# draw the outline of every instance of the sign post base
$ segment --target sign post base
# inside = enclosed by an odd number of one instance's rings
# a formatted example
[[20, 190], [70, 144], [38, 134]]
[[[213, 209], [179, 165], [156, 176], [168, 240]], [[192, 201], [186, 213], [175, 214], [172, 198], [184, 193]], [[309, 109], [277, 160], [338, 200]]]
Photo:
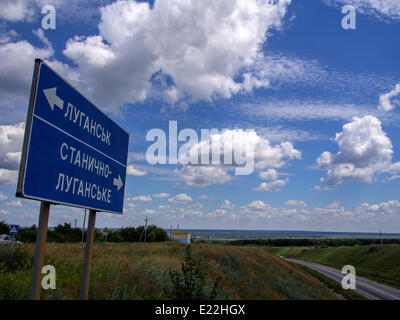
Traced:
[[50, 203], [42, 201], [41, 203], [39, 220], [37, 232], [36, 244], [34, 258], [34, 262], [32, 279], [30, 295], [30, 300], [40, 300], [41, 282], [41, 273], [44, 260], [45, 248], [47, 235], [49, 214], [50, 208]]
[[89, 212], [88, 229], [87, 227], [86, 243], [84, 267], [82, 278], [81, 296], [81, 300], [88, 300], [89, 286], [90, 272], [91, 264], [91, 260], [94, 238], [95, 225], [96, 215], [96, 210], [90, 210]]

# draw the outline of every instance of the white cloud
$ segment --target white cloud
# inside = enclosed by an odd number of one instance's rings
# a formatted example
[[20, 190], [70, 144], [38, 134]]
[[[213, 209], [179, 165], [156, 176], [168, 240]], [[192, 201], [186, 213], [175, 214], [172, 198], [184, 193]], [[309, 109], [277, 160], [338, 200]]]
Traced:
[[391, 181], [395, 180], [400, 179], [400, 175], [393, 175], [389, 177], [386, 177], [384, 181]]
[[0, 201], [8, 200], [7, 199], [8, 197], [1, 192], [0, 193]]
[[31, 1], [25, 0], [2, 0], [0, 3], [0, 18], [5, 20], [12, 21], [19, 21], [29, 19], [33, 14], [33, 10], [30, 5]]
[[22, 207], [22, 203], [20, 199], [12, 201], [6, 203], [7, 206]]
[[278, 191], [287, 184], [289, 183], [289, 178], [287, 178], [284, 180], [281, 179], [266, 183], [267, 182], [263, 182], [254, 190], [259, 191]]
[[365, 14], [372, 15], [380, 19], [385, 18], [396, 20], [400, 20], [400, 2], [397, 0], [325, 0], [326, 3], [333, 5], [342, 6], [347, 5], [351, 5], [355, 6], [358, 12]]
[[0, 185], [12, 186], [16, 186], [17, 182], [18, 172], [17, 170], [12, 170], [4, 169], [0, 168]]
[[243, 216], [247, 217], [251, 216], [259, 218], [271, 218], [273, 214], [274, 209], [268, 204], [267, 204], [260, 200], [256, 200], [241, 208], [240, 214], [243, 218]]
[[147, 172], [146, 171], [142, 171], [138, 169], [134, 168], [134, 166], [132, 165], [128, 165], [127, 168], [127, 175], [130, 176], [143, 176], [147, 174]]
[[209, 197], [206, 195], [201, 195], [197, 198], [199, 198], [199, 200], [205, 200]]
[[315, 185], [313, 188], [314, 190], [319, 191], [330, 191], [331, 189], [326, 186]]
[[25, 128], [25, 124], [21, 122], [13, 125], [0, 125], [0, 169], [16, 170], [18, 168], [20, 160], [22, 145], [24, 134]]
[[[245, 1], [234, 0], [220, 1], [171, 0], [171, 1], [155, 1], [152, 10], [148, 3], [141, 3], [134, 1], [119, 1], [101, 9], [100, 34], [84, 38], [76, 37], [68, 42], [64, 54], [78, 65], [82, 81], [91, 84], [88, 90], [96, 100], [107, 106], [117, 106], [127, 102], [135, 102], [145, 99], [149, 94], [151, 87], [149, 80], [155, 73], [166, 99], [175, 102], [182, 98], [211, 100], [215, 95], [227, 98], [242, 91], [250, 91], [255, 87], [268, 86], [269, 69], [253, 70], [255, 66], [262, 56], [261, 49], [267, 38], [271, 29], [280, 27], [287, 8], [292, 0], [268, 1], [249, 0]], [[167, 86], [165, 76], [171, 77], [173, 84]], [[237, 81], [237, 76], [242, 76], [241, 80]]]
[[[386, 111], [388, 111], [392, 110], [396, 107], [392, 104], [391, 99], [394, 97], [400, 94], [400, 83], [398, 84], [396, 84], [395, 88], [391, 91], [389, 93], [383, 94], [379, 97], [379, 104], [378, 109]], [[399, 102], [396, 103], [399, 104]]]
[[153, 194], [153, 197], [158, 198], [166, 198], [170, 196], [170, 194], [166, 193], [161, 193], [157, 194]]
[[[237, 168], [246, 166], [249, 170], [249, 174], [253, 173], [252, 162], [254, 158], [254, 166], [257, 170], [277, 168], [281, 168], [290, 160], [297, 159], [301, 159], [301, 152], [295, 148], [291, 142], [285, 141], [274, 144], [253, 130], [231, 129], [226, 129], [218, 133], [211, 133], [209, 140], [203, 140], [191, 147], [189, 152], [191, 156], [181, 155], [178, 162], [182, 163], [185, 158], [192, 164], [184, 165], [181, 170], [176, 169], [174, 172], [190, 186], [204, 186], [223, 183], [230, 181], [232, 177], [228, 172], [235, 170], [236, 173]], [[196, 165], [192, 165], [195, 161], [201, 164], [203, 158], [209, 159], [209, 163], [214, 163], [216, 158], [222, 165], [212, 164], [208, 165], [204, 164]], [[244, 164], [237, 159], [237, 154], [241, 154], [246, 149], [246, 154], [243, 158]], [[251, 154], [247, 154], [246, 148], [250, 146]], [[274, 171], [267, 171], [269, 175], [274, 175]], [[265, 172], [260, 175], [265, 176]]]
[[175, 196], [176, 197], [170, 198], [168, 200], [169, 202], [178, 203], [185, 203], [192, 202], [192, 198], [186, 194], [182, 193]]
[[289, 200], [284, 204], [287, 206], [299, 207], [303, 207], [303, 208], [307, 207], [307, 205], [305, 201], [299, 200]]
[[393, 165], [391, 162], [393, 150], [391, 141], [381, 127], [381, 122], [376, 118], [372, 116], [366, 116], [362, 118], [355, 117], [352, 122], [345, 124], [342, 132], [336, 134], [334, 141], [338, 144], [340, 151], [334, 155], [327, 151], [323, 152], [317, 160], [318, 167], [323, 170], [327, 170], [327, 176], [320, 181], [328, 185], [336, 185], [346, 180], [358, 180], [367, 182], [371, 182], [375, 173], [388, 171]]
[[185, 165], [181, 170], [176, 169], [174, 171], [187, 185], [192, 186], [200, 187], [207, 186], [213, 184], [221, 184], [231, 180], [232, 178], [227, 172], [227, 170], [221, 166], [202, 165], [196, 166], [189, 165]]
[[35, 58], [48, 59], [55, 53], [51, 47], [39, 48], [35, 47], [25, 40], [23, 40], [15, 43], [11, 42], [0, 45], [0, 60], [8, 62], [0, 64], [0, 97], [2, 101], [2, 105], [7, 105], [10, 101], [14, 106], [16, 103], [22, 103], [26, 104], [29, 98], [29, 92]]
[[400, 216], [400, 201], [396, 200], [390, 200], [388, 201], [376, 204], [363, 203], [354, 210], [356, 214], [361, 217], [374, 217], [372, 218]]
[[207, 214], [206, 216], [210, 218], [215, 218], [222, 217], [226, 215], [227, 211], [228, 210], [220, 208], [215, 210], [214, 211]]
[[137, 201], [146, 202], [150, 202], [152, 201], [152, 197], [151, 199], [150, 195], [138, 195], [140, 196], [131, 197], [133, 198], [128, 198], [127, 201]]
[[221, 209], [233, 209], [235, 206], [228, 200], [224, 200], [223, 204], [221, 205]]
[[[26, 106], [29, 100], [29, 96], [35, 59], [39, 58], [43, 60], [69, 80], [75, 85], [77, 78], [77, 74], [66, 65], [57, 60], [53, 59], [54, 51], [51, 44], [44, 34], [42, 29], [32, 31], [43, 44], [42, 48], [33, 46], [32, 44], [25, 40], [14, 42], [10, 42], [10, 38], [6, 38], [6, 40], [0, 43], [0, 60], [8, 62], [0, 64], [0, 123], [8, 123], [18, 121], [25, 120]], [[20, 111], [23, 106], [24, 112]]]
[[269, 120], [293, 120], [297, 121], [310, 120], [350, 120], [356, 116], [364, 116], [370, 114], [378, 114], [375, 109], [377, 107], [365, 107], [353, 104], [337, 104], [324, 101], [312, 101], [290, 100], [283, 100], [279, 101], [268, 101], [264, 103], [244, 104], [241, 109], [256, 117], [262, 117]]
[[269, 169], [269, 170], [261, 172], [259, 172], [259, 176], [261, 179], [268, 180], [276, 180], [278, 177], [278, 172], [274, 169]]
[[142, 211], [142, 214], [145, 215], [153, 215], [157, 214], [157, 211], [150, 209], [144, 209], [146, 210]]
[[400, 201], [396, 200], [390, 200], [376, 204], [363, 203], [357, 207], [352, 211], [348, 210], [341, 205], [339, 201], [334, 201], [326, 206], [310, 208], [304, 206], [303, 201], [297, 201], [296, 203], [301, 205], [296, 208], [286, 208], [272, 207], [271, 205], [260, 200], [256, 200], [242, 207], [238, 215], [235, 215], [234, 219], [241, 219], [247, 221], [250, 219], [285, 219], [286, 224], [289, 220], [305, 222], [306, 220], [309, 225], [315, 224], [320, 226], [323, 222], [325, 225], [340, 221], [345, 222], [352, 222], [358, 224], [361, 222], [369, 221], [376, 225], [377, 221], [394, 221], [398, 222], [400, 218]]

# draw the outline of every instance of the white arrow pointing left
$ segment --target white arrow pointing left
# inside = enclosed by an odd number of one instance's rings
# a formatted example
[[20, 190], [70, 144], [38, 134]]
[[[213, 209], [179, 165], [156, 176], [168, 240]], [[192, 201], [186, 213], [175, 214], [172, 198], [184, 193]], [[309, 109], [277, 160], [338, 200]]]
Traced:
[[54, 88], [44, 89], [43, 91], [50, 106], [53, 111], [54, 111], [54, 107], [55, 105], [61, 109], [62, 111], [63, 109], [64, 101], [57, 96], [56, 93], [57, 88], [55, 86]]
[[113, 183], [116, 187], [117, 185], [117, 191], [119, 191], [123, 185], [122, 179], [121, 178], [119, 174], [118, 177], [119, 178], [114, 178]]

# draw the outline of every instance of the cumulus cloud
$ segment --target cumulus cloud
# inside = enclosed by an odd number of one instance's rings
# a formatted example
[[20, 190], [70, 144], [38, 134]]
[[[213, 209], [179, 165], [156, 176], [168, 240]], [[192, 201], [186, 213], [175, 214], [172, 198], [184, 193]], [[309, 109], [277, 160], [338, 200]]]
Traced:
[[180, 179], [184, 180], [187, 185], [192, 186], [200, 187], [207, 186], [213, 184], [221, 184], [231, 180], [232, 178], [223, 167], [219, 166], [203, 165], [204, 166], [198, 165], [200, 166], [185, 165], [181, 170], [175, 169], [175, 172]]
[[25, 124], [22, 122], [12, 125], [0, 125], [0, 186], [14, 186], [17, 184], [18, 172], [19, 164], [21, 156], [22, 142], [24, 138]]
[[19, 165], [24, 134], [25, 128], [25, 124], [21, 122], [13, 125], [0, 125], [0, 169], [17, 170]]
[[147, 172], [146, 171], [142, 171], [138, 169], [134, 168], [134, 166], [132, 165], [128, 165], [127, 168], [127, 172], [126, 172], [128, 176], [143, 176], [147, 174]]
[[369, 217], [389, 217], [398, 216], [400, 213], [400, 201], [396, 200], [390, 200], [388, 201], [382, 202], [377, 204], [373, 204], [365, 203], [362, 204], [356, 208], [355, 212], [358, 216]]
[[253, 201], [246, 206], [243, 206], [240, 211], [240, 215], [243, 216], [247, 217], [252, 216], [258, 218], [271, 218], [273, 214], [274, 208], [260, 200], [255, 200], [257, 201]]
[[331, 189], [326, 186], [315, 185], [313, 188], [314, 190], [319, 191], [330, 191]]
[[[379, 97], [379, 104], [378, 109], [386, 111], [390, 111], [394, 109], [396, 107], [392, 104], [391, 99], [394, 97], [400, 94], [400, 83], [398, 84], [396, 84], [395, 88], [391, 91], [389, 93], [383, 94]], [[398, 100], [396, 104], [400, 104]]]
[[287, 178], [283, 180], [281, 179], [270, 182], [263, 182], [254, 190], [259, 191], [280, 191], [280, 189], [289, 183], [289, 178]]
[[174, 197], [168, 199], [169, 202], [178, 203], [183, 204], [181, 203], [185, 203], [192, 202], [192, 198], [186, 194], [182, 193], [180, 194], [179, 194]]
[[7, 206], [20, 207], [22, 207], [22, 203], [21, 200], [18, 199], [18, 200], [11, 201], [6, 203]]
[[259, 172], [259, 176], [261, 179], [268, 180], [276, 180], [278, 177], [278, 172], [274, 169], [269, 169], [269, 170], [261, 172]]
[[148, 97], [151, 87], [150, 80], [155, 80], [163, 93], [165, 99], [175, 102], [186, 97], [192, 100], [210, 100], [216, 95], [228, 98], [237, 93], [244, 91], [251, 91], [254, 87], [268, 86], [268, 68], [253, 68], [262, 57], [261, 46], [267, 41], [268, 31], [282, 26], [282, 21], [291, 0], [267, 1], [250, 0], [245, 2], [236, 0], [218, 2], [210, 0], [201, 1], [187, 0], [156, 1], [151, 9], [149, 4], [131, 0], [115, 2], [101, 9], [101, 20], [99, 24], [99, 34], [87, 37], [76, 37], [69, 40], [63, 53], [78, 65], [82, 82], [88, 83], [88, 90], [96, 100], [107, 106], [117, 106], [124, 103], [140, 101]]
[[31, 7], [32, 1], [24, 0], [2, 0], [0, 3], [0, 18], [6, 20], [14, 22], [23, 20], [31, 18], [33, 14], [33, 8]]
[[126, 200], [129, 201], [136, 201], [147, 202], [151, 202], [152, 200], [151, 196], [149, 195], [138, 195], [140, 196], [131, 197]]
[[392, 20], [400, 20], [400, 2], [397, 0], [325, 0], [325, 2], [331, 5], [338, 5], [342, 6], [347, 5], [352, 5], [356, 7], [358, 12], [365, 14], [372, 15], [380, 19], [385, 18]]
[[[189, 148], [188, 152], [180, 155], [179, 159], [179, 163], [189, 163], [178, 170], [177, 168], [174, 172], [190, 186], [204, 186], [223, 183], [230, 181], [233, 177], [228, 173], [234, 170], [236, 175], [241, 174], [238, 170], [247, 170], [246, 173], [251, 174], [255, 168], [256, 170], [269, 169], [259, 175], [271, 179], [277, 179], [278, 174], [274, 168], [281, 168], [291, 160], [296, 159], [301, 159], [301, 152], [295, 148], [291, 142], [287, 141], [273, 144], [267, 139], [253, 130], [231, 129], [227, 129], [220, 132], [211, 132], [209, 138], [196, 143]], [[204, 159], [211, 164], [204, 164]]]
[[224, 200], [224, 201], [221, 206], [221, 209], [233, 209], [235, 207], [234, 204], [233, 204], [228, 200]]
[[8, 200], [7, 199], [8, 197], [1, 192], [0, 193], [0, 201]]
[[55, 53], [52, 48], [47, 46], [43, 48], [39, 48], [35, 47], [26, 40], [22, 40], [17, 42], [8, 42], [0, 45], [0, 60], [8, 62], [0, 64], [0, 97], [2, 101], [1, 103], [5, 105], [11, 101], [14, 106], [16, 102], [28, 104], [30, 85], [32, 79], [32, 75], [35, 58], [48, 59]]
[[305, 201], [299, 200], [289, 200], [284, 204], [287, 206], [299, 207], [303, 207], [303, 208], [307, 207], [307, 205]]
[[17, 170], [13, 170], [1, 169], [0, 167], [0, 185], [11, 186], [16, 186], [17, 182], [18, 172]]
[[43, 47], [37, 47], [25, 40], [14, 42], [7, 36], [4, 41], [0, 41], [0, 60], [8, 62], [0, 64], [0, 121], [3, 123], [13, 121], [18, 121], [25, 120], [24, 112], [21, 112], [22, 105], [25, 111], [29, 100], [29, 96], [35, 59], [39, 58], [45, 61], [57, 71], [74, 84], [77, 79], [77, 73], [67, 65], [55, 59], [54, 58], [54, 51], [50, 41], [46, 38], [42, 29], [39, 29], [33, 32], [40, 40], [43, 44]]
[[153, 197], [158, 198], [166, 198], [170, 196], [170, 194], [166, 193], [161, 193], [157, 194], [153, 194]]
[[309, 223], [315, 223], [319, 225], [322, 223], [327, 224], [340, 221], [358, 223], [368, 221], [374, 223], [386, 221], [394, 221], [398, 222], [400, 218], [400, 201], [396, 200], [390, 200], [375, 204], [363, 203], [351, 211], [347, 209], [338, 201], [334, 201], [326, 206], [309, 208], [303, 200], [295, 200], [295, 206], [291, 199], [285, 205], [289, 204], [295, 208], [273, 207], [270, 204], [260, 200], [255, 200], [241, 207], [239, 213], [235, 215], [235, 219], [242, 219], [247, 221], [249, 219], [285, 219], [286, 222], [291, 220], [296, 221], [306, 221]]
[[318, 168], [328, 171], [326, 177], [320, 180], [327, 185], [336, 185], [341, 183], [346, 180], [358, 180], [367, 182], [371, 182], [374, 174], [390, 170], [394, 166], [391, 162], [393, 150], [392, 149], [392, 144], [390, 140], [382, 129], [380, 120], [372, 116], [366, 116], [362, 118], [353, 117], [353, 121], [344, 125], [342, 132], [336, 134], [334, 141], [338, 144], [340, 151], [335, 154], [325, 151], [321, 154], [317, 160]]

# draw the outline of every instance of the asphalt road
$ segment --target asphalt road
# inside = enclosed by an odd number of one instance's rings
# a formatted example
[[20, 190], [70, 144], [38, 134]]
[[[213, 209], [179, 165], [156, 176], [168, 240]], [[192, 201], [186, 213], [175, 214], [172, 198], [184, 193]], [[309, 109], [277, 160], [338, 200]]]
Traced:
[[[359, 293], [372, 300], [400, 300], [400, 290], [384, 285], [356, 276], [356, 287], [355, 291]], [[288, 261], [303, 265], [310, 268], [335, 280], [340, 283], [345, 275], [341, 273], [341, 271], [336, 269], [315, 263], [298, 260], [290, 259], [285, 259]]]

